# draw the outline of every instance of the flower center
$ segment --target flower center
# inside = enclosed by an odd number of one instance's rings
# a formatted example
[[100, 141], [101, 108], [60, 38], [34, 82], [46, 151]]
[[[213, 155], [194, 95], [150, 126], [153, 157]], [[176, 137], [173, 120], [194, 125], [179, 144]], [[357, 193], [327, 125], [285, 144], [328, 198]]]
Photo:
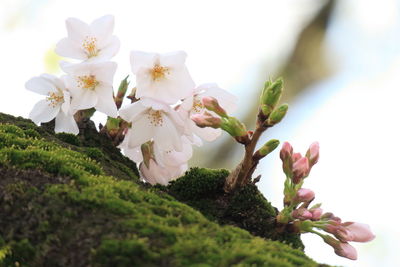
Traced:
[[85, 52], [89, 59], [90, 58], [98, 55], [99, 49], [97, 49], [96, 42], [97, 44], [97, 39], [94, 37], [92, 37], [86, 36], [82, 44], [82, 46]]
[[162, 112], [159, 110], [150, 110], [147, 115], [150, 122], [153, 126], [162, 126], [163, 124]]
[[169, 68], [161, 66], [162, 65], [156, 64], [155, 64], [153, 68], [150, 70], [150, 74], [153, 80], [154, 81], [158, 81], [165, 78], [166, 74], [169, 74]]
[[64, 98], [62, 93], [58, 92], [49, 92], [47, 98], [46, 96], [46, 101], [50, 102], [49, 103], [48, 105], [54, 108], [55, 107], [61, 103], [64, 102]]
[[91, 90], [95, 90], [96, 86], [100, 84], [99, 83], [94, 75], [86, 75], [82, 76], [78, 76], [78, 86], [82, 88]]
[[200, 98], [196, 96], [193, 98], [193, 102], [192, 111], [195, 113], [201, 113], [204, 109], [204, 105], [202, 103]]

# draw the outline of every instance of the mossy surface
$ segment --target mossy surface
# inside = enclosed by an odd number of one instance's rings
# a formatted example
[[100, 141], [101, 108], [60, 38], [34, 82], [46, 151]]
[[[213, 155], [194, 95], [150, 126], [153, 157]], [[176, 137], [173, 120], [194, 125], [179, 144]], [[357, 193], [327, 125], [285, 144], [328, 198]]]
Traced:
[[278, 240], [291, 245], [296, 248], [305, 249], [298, 234], [291, 233], [287, 231], [277, 230], [275, 219], [277, 211], [264, 197], [257, 188], [256, 185], [250, 184], [230, 194], [226, 194], [223, 190], [224, 181], [229, 172], [226, 170], [214, 170], [193, 168], [181, 178], [169, 184], [166, 188], [161, 188], [177, 199], [195, 208], [200, 211], [208, 218], [220, 224], [224, 224], [233, 225], [245, 229], [254, 235], [273, 240]]
[[[105, 145], [105, 139], [97, 134], [93, 128], [85, 129], [84, 134], [76, 139], [72, 137], [56, 135], [45, 128], [37, 127], [27, 120], [0, 114], [0, 266], [204, 266], [319, 266], [300, 251], [280, 242], [266, 240], [252, 235], [248, 232], [233, 226], [223, 226], [211, 221], [199, 212], [157, 189], [144, 186], [138, 182], [134, 164], [125, 158], [113, 147]], [[192, 193], [199, 196], [198, 200], [206, 198], [205, 194], [220, 188], [218, 183], [214, 184], [209, 181], [206, 186], [207, 190], [193, 189]], [[208, 171], [215, 174], [205, 176], [222, 177], [227, 173]], [[196, 169], [201, 177], [206, 170]], [[119, 164], [112, 163], [115, 159]]]

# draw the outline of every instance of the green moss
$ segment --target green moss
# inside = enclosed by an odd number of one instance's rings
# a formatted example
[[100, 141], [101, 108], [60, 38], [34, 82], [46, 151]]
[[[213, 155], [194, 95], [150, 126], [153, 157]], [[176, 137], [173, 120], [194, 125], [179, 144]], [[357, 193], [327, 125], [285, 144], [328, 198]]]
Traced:
[[66, 133], [57, 133], [56, 136], [58, 139], [66, 143], [76, 146], [80, 146], [81, 144], [81, 142], [78, 136], [72, 134]]
[[[166, 193], [153, 188], [147, 188], [133, 179], [121, 179], [117, 176], [109, 176], [110, 172], [119, 173], [124, 177], [130, 177], [120, 168], [116, 168], [111, 158], [116, 149], [108, 155], [100, 144], [98, 150], [86, 148], [96, 148], [95, 140], [86, 141], [85, 133], [80, 137], [82, 146], [77, 147], [60, 140], [50, 132], [46, 130], [43, 138], [33, 137], [25, 132], [32, 129], [40, 133], [34, 126], [25, 128], [0, 125], [1, 144], [0, 149], [0, 212], [0, 252], [4, 256], [0, 266], [15, 266], [16, 261], [21, 266], [210, 266], [319, 266], [301, 251], [284, 244], [255, 237], [246, 231], [232, 226], [222, 226], [209, 220], [196, 210], [176, 200]], [[177, 180], [170, 188], [176, 193], [181, 192], [193, 182], [198, 186], [190, 188], [190, 192], [181, 195], [190, 200], [190, 194], [196, 194], [195, 201], [199, 201], [221, 191], [221, 181], [228, 172], [196, 169], [186, 174], [187, 179]], [[118, 154], [119, 163], [129, 169], [133, 165]], [[93, 137], [104, 142], [103, 137]], [[28, 122], [23, 121], [26, 127]]]

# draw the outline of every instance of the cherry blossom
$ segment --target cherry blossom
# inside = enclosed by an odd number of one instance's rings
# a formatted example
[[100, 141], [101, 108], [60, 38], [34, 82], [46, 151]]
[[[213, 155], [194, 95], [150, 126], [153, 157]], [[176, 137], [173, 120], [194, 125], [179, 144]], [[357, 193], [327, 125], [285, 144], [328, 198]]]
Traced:
[[62, 65], [63, 70], [68, 74], [66, 77], [66, 84], [71, 93], [72, 99], [71, 105], [73, 109], [80, 110], [88, 109], [93, 107], [97, 110], [111, 117], [117, 117], [117, 110], [116, 105], [113, 99], [113, 86], [112, 88], [113, 78], [118, 64], [112, 62], [85, 63], [77, 64], [69, 64], [64, 62]]
[[186, 53], [182, 51], [178, 51], [165, 54], [149, 53], [138, 51], [131, 51], [131, 60], [132, 70], [136, 77], [136, 98], [149, 98], [168, 104], [174, 104], [178, 101], [191, 95], [195, 86], [195, 85], [185, 65]]
[[218, 87], [218, 85], [213, 83], [209, 83], [207, 84], [203, 84], [197, 87], [194, 91], [193, 96], [185, 99], [179, 107], [178, 111], [180, 115], [186, 122], [185, 134], [196, 144], [201, 145], [201, 140], [198, 138], [208, 141], [213, 141], [221, 135], [221, 129], [216, 129], [208, 127], [202, 128], [198, 127], [195, 122], [191, 120], [191, 117], [197, 114], [203, 114], [206, 110], [203, 103], [202, 99], [205, 97], [212, 97], [216, 99], [220, 105], [227, 113], [231, 113], [235, 111], [236, 107], [237, 98], [232, 94]]
[[103, 61], [108, 60], [114, 56], [118, 52], [120, 45], [118, 38], [112, 34], [114, 26], [114, 17], [110, 15], [106, 15], [93, 21], [90, 25], [75, 18], [70, 18], [66, 20], [66, 28], [69, 36], [59, 41], [56, 47], [56, 53], [62, 56], [81, 60], [96, 61], [98, 60]]
[[39, 101], [33, 108], [29, 115], [31, 120], [38, 124], [42, 122], [48, 122], [55, 118], [55, 132], [65, 132], [75, 134], [79, 133], [78, 127], [74, 119], [73, 114], [70, 108], [70, 94], [66, 88], [63, 81], [55, 76], [48, 74], [43, 74], [40, 76], [31, 78], [25, 85], [26, 89], [45, 96], [47, 97], [43, 100]]
[[167, 167], [159, 165], [151, 158], [148, 168], [144, 163], [141, 163], [139, 167], [142, 179], [147, 182], [153, 185], [157, 184], [166, 185], [171, 181], [181, 176], [188, 168], [187, 164], [183, 164], [179, 166], [169, 166]]
[[[153, 140], [158, 148], [159, 148], [163, 151], [172, 151], [170, 150], [182, 151], [182, 144], [181, 137], [183, 134], [183, 122], [177, 113], [177, 112], [167, 105], [163, 105], [159, 103], [138, 101], [120, 110], [120, 115], [125, 121], [132, 122], [132, 126], [129, 130], [125, 138], [127, 139], [126, 143], [129, 148], [135, 148], [149, 141]], [[155, 104], [159, 109], [152, 108]]]

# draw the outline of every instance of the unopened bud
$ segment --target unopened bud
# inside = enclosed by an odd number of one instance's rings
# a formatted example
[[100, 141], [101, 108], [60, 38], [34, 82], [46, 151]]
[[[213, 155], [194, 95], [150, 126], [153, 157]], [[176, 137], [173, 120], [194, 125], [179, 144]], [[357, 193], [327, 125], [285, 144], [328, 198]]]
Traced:
[[297, 153], [293, 153], [292, 158], [293, 162], [295, 162], [302, 158], [302, 157], [301, 153], [295, 152]]
[[151, 159], [155, 160], [153, 144], [155, 144], [154, 143], [150, 141], [141, 145], [141, 150], [143, 157], [143, 162], [148, 169], [149, 167], [150, 161]]
[[293, 163], [293, 167], [292, 172], [293, 170], [293, 176], [292, 180], [294, 184], [297, 184], [308, 174], [309, 170], [309, 165], [308, 158], [304, 157], [301, 158]]
[[270, 125], [274, 125], [278, 123], [283, 119], [287, 112], [288, 108], [288, 104], [283, 104], [280, 106], [271, 113], [269, 118], [268, 120], [268, 124]]
[[292, 177], [292, 168], [293, 162], [292, 157], [293, 149], [289, 142], [285, 142], [282, 147], [280, 153], [280, 157], [282, 161], [282, 166], [283, 170], [287, 177]]
[[328, 244], [334, 248], [334, 251], [338, 256], [345, 257], [352, 260], [356, 260], [357, 258], [357, 253], [356, 249], [349, 244], [345, 242], [343, 243], [328, 235], [322, 235], [324, 242]]
[[248, 133], [247, 132], [245, 125], [236, 118], [234, 117], [225, 117], [227, 118], [222, 118], [222, 120], [220, 128], [225, 131], [229, 133], [231, 136], [236, 137], [247, 136]]
[[293, 218], [294, 218], [302, 220], [308, 220], [312, 218], [312, 213], [305, 208], [301, 208], [293, 210], [291, 214]]
[[205, 108], [216, 113], [217, 114], [222, 117], [227, 117], [227, 114], [225, 110], [219, 105], [218, 100], [214, 98], [209, 96], [206, 96], [202, 98], [202, 102]]
[[129, 83], [128, 79], [129, 75], [125, 77], [126, 78], [122, 80], [119, 86], [115, 100], [115, 102], [118, 110], [121, 106], [123, 101], [123, 99], [126, 93]]
[[293, 148], [290, 144], [289, 142], [284, 142], [281, 149], [280, 153], [280, 157], [282, 161], [283, 160], [289, 157], [291, 157], [291, 156], [293, 152]]
[[280, 142], [278, 141], [280, 140], [272, 139], [265, 143], [259, 150], [259, 152], [261, 156], [265, 156], [267, 155], [276, 149]]
[[312, 220], [317, 221], [321, 219], [321, 214], [322, 216], [323, 211], [322, 209], [318, 207], [319, 208], [313, 208], [309, 209], [312, 214]]
[[300, 188], [297, 192], [293, 200], [295, 203], [299, 203], [303, 202], [307, 203], [312, 201], [315, 197], [315, 193], [312, 190], [304, 188]]
[[311, 167], [317, 163], [319, 158], [319, 143], [317, 142], [313, 142], [315, 143], [312, 143], [307, 151], [306, 156], [309, 160], [310, 166]]
[[195, 114], [191, 116], [191, 119], [195, 122], [197, 126], [202, 128], [206, 127], [219, 128], [221, 127], [221, 118], [213, 116], [211, 113], [205, 112], [201, 114]]
[[[281, 79], [277, 79], [277, 80], [273, 82], [269, 81], [265, 82], [263, 91], [262, 92], [260, 99], [260, 104], [263, 105], [267, 105], [271, 111], [272, 110], [273, 110], [281, 97], [283, 85], [283, 80]], [[264, 113], [264, 115], [268, 116], [270, 114], [268, 113]]]

